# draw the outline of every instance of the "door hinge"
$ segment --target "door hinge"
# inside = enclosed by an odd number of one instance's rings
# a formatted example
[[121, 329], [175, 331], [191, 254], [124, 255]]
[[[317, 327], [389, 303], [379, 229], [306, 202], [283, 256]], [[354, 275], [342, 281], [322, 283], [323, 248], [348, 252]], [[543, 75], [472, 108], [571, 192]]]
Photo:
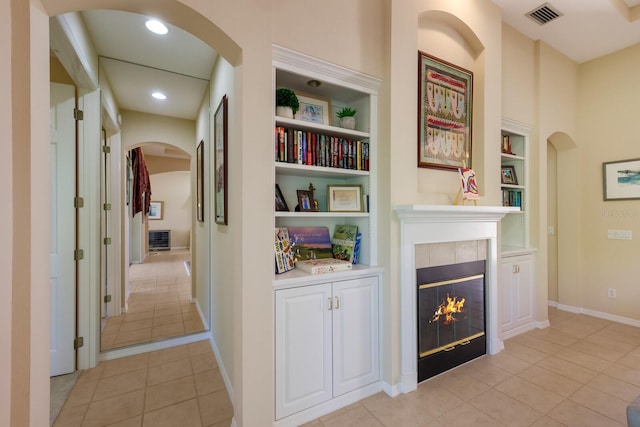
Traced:
[[111, 205], [110, 203], [106, 203], [103, 205], [103, 209], [106, 211], [110, 211], [111, 209]]
[[75, 109], [74, 110], [74, 119], [80, 121], [82, 121], [84, 118], [83, 110]]
[[104, 303], [108, 303], [111, 302], [112, 297], [110, 296], [112, 295], [106, 295], [104, 298]]
[[80, 208], [84, 207], [84, 199], [81, 197], [75, 197], [74, 200], [74, 208]]
[[81, 249], [76, 249], [74, 252], [74, 259], [75, 261], [82, 260], [84, 257], [84, 251]]
[[105, 237], [103, 241], [104, 243], [104, 245], [111, 245], [112, 240], [111, 239], [110, 237]]
[[111, 147], [107, 145], [103, 145], [102, 147], [102, 151], [106, 154], [110, 154], [111, 151]]
[[78, 337], [74, 339], [74, 350], [76, 350], [79, 348], [83, 347], [84, 343], [83, 341], [83, 337]]

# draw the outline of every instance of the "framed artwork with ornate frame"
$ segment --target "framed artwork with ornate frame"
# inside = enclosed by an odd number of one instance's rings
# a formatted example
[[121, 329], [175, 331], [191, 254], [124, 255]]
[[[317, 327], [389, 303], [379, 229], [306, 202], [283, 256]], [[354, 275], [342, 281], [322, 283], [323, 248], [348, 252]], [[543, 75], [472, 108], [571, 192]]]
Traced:
[[228, 131], [227, 127], [228, 119], [227, 103], [228, 105], [227, 95], [224, 95], [221, 100], [214, 114], [214, 145], [215, 187], [215, 221], [217, 224], [228, 225], [228, 209], [227, 205], [228, 197], [228, 178], [227, 161]]
[[471, 147], [473, 76], [472, 72], [420, 51], [418, 55], [419, 71], [418, 92], [418, 167], [427, 168], [445, 169], [455, 171], [459, 168], [471, 168]]

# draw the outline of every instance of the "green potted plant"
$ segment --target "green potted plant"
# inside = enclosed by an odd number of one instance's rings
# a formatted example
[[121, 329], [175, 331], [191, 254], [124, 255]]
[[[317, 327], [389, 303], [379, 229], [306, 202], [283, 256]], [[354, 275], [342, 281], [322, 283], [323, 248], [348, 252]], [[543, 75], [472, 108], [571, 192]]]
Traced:
[[288, 88], [277, 88], [276, 91], [276, 115], [282, 117], [293, 118], [295, 113], [299, 110], [299, 101], [294, 91]]
[[336, 113], [339, 119], [340, 123], [340, 127], [353, 130], [356, 124], [355, 117], [357, 110], [353, 108], [348, 107], [344, 107]]

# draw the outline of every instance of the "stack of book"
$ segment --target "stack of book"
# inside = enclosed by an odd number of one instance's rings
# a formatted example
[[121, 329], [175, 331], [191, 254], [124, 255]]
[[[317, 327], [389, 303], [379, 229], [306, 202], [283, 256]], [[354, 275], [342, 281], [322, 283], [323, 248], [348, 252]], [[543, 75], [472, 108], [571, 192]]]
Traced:
[[342, 271], [351, 270], [353, 265], [347, 261], [330, 258], [324, 258], [326, 259], [306, 260], [302, 260], [295, 263], [296, 268], [311, 274], [318, 274]]

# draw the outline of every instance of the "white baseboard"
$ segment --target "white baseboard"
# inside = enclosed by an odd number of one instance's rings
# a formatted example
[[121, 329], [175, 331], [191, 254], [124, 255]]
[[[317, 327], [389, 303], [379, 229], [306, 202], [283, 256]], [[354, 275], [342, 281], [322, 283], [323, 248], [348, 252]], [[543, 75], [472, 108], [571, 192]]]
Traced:
[[382, 391], [382, 382], [377, 382], [361, 388], [354, 391], [337, 397], [330, 400], [276, 421], [274, 424], [275, 427], [294, 427], [299, 426], [354, 403], [373, 395]]
[[210, 331], [203, 331], [205, 332], [198, 333], [146, 343], [137, 344], [133, 346], [114, 349], [101, 352], [99, 356], [99, 361], [106, 361], [120, 358], [164, 349], [191, 343], [204, 340], [205, 339], [210, 339]]
[[[217, 361], [220, 372], [227, 390], [228, 395], [233, 406], [235, 402], [233, 386], [225, 366], [223, 363], [220, 353], [214, 339], [213, 340], [213, 335], [210, 331], [209, 336], [209, 341]], [[234, 407], [234, 414], [235, 412], [235, 405]], [[236, 421], [232, 421], [232, 424]]]
[[195, 304], [200, 318], [202, 323], [203, 323], [205, 330], [209, 331], [210, 329], [205, 317], [200, 307], [197, 299], [193, 298], [192, 297], [190, 302]]
[[576, 314], [582, 314], [627, 325], [636, 327], [640, 327], [640, 320], [636, 319], [628, 318], [612, 314], [589, 309], [561, 304], [553, 301], [549, 301], [549, 306], [555, 307], [560, 310], [570, 312]]
[[399, 387], [399, 384], [394, 386], [385, 381], [382, 381], [382, 391], [386, 393], [389, 396], [393, 398], [401, 394]]

